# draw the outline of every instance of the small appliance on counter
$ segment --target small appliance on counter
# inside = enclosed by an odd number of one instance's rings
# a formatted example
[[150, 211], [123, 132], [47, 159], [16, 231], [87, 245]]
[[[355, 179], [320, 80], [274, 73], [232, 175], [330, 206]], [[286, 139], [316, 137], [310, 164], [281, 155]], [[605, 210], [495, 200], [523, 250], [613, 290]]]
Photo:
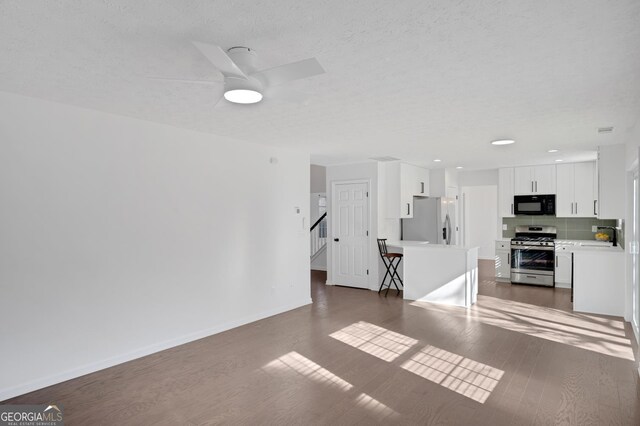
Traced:
[[557, 236], [557, 228], [550, 226], [541, 226], [533, 225], [531, 226], [516, 226], [515, 231], [515, 237], [511, 241], [511, 282], [517, 284], [529, 284], [553, 287], [555, 284], [555, 240]]

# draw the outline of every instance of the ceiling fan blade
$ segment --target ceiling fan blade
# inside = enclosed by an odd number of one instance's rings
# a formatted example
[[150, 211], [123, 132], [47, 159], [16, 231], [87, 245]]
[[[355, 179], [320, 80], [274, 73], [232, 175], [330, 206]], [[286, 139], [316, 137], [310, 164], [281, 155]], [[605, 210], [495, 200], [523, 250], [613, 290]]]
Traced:
[[310, 77], [325, 73], [325, 71], [318, 61], [314, 58], [311, 58], [292, 63], [257, 72], [251, 75], [261, 81], [262, 84], [268, 87], [282, 84], [287, 82]]
[[307, 104], [310, 98], [310, 94], [297, 91], [290, 88], [290, 86], [278, 86], [274, 87], [269, 87], [265, 92], [265, 97], [279, 101], [296, 104]]
[[182, 83], [197, 84], [212, 85], [216, 85], [225, 84], [221, 81], [195, 80], [183, 79], [164, 78], [160, 77], [145, 77], [150, 80], [151, 80], [171, 82]]
[[233, 61], [222, 48], [218, 46], [192, 41], [195, 47], [225, 76], [230, 77], [242, 78], [246, 80], [248, 78], [244, 73]]

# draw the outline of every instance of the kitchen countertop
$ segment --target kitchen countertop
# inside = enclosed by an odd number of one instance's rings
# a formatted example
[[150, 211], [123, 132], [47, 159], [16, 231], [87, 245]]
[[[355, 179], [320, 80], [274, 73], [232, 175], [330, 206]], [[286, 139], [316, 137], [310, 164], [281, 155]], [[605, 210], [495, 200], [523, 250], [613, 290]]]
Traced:
[[427, 241], [387, 241], [387, 246], [397, 247], [402, 248], [418, 248], [431, 249], [458, 250], [467, 251], [472, 249], [475, 247], [470, 247], [458, 245], [432, 244]]
[[608, 252], [620, 252], [624, 251], [620, 245], [613, 247], [611, 242], [607, 242], [594, 240], [555, 240], [556, 246], [568, 246], [571, 251], [585, 251]]

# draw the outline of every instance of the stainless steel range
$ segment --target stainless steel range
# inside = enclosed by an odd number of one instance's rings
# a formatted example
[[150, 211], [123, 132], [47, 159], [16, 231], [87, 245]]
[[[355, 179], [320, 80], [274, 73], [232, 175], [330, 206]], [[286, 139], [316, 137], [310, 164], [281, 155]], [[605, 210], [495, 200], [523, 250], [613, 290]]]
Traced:
[[516, 226], [515, 233], [515, 237], [511, 241], [511, 282], [519, 284], [528, 284], [554, 287], [554, 262], [555, 258], [554, 253], [555, 248], [554, 241], [557, 235], [557, 228], [549, 226], [534, 226]]

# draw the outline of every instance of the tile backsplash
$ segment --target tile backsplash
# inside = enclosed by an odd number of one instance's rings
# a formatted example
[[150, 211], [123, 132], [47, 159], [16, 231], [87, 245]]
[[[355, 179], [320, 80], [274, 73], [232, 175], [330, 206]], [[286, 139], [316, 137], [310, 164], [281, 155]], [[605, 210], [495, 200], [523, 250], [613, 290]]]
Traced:
[[[507, 226], [507, 230], [502, 231], [503, 238], [514, 238], [515, 226], [520, 225], [533, 225], [556, 226], [558, 234], [557, 239], [582, 240], [595, 240], [595, 234], [592, 230], [592, 226], [618, 226], [622, 228], [618, 230], [618, 238], [624, 248], [623, 234], [624, 236], [624, 228], [623, 223], [619, 224], [617, 220], [604, 220], [593, 218], [558, 218], [554, 216], [518, 216], [514, 218], [503, 218], [502, 223]], [[611, 231], [606, 230], [602, 231], [611, 235]]]

